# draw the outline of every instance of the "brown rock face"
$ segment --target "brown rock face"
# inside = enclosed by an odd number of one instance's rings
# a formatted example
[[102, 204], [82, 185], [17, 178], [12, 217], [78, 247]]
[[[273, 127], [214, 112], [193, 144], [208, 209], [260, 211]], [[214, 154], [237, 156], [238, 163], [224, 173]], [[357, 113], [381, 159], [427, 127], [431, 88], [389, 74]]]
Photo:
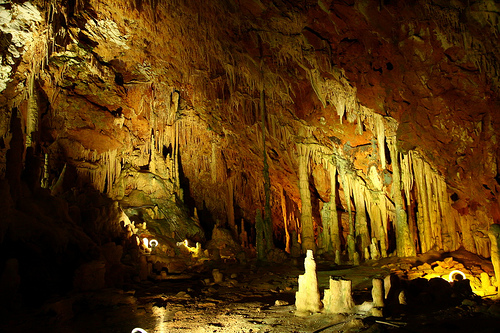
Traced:
[[[57, 194], [89, 186], [115, 200], [131, 215], [149, 214], [151, 220], [162, 221], [165, 233], [202, 238], [194, 219], [168, 220], [174, 205], [187, 205], [191, 214], [197, 208], [201, 225], [209, 235], [214, 225], [228, 227], [236, 237], [246, 228], [254, 245], [256, 210], [265, 211], [264, 153], [269, 164], [272, 219], [275, 245], [288, 251], [305, 239], [322, 251], [339, 251], [346, 259], [369, 258], [371, 252], [385, 255], [396, 250], [400, 256], [436, 249], [450, 251], [460, 248], [489, 257], [486, 234], [490, 225], [500, 219], [498, 158], [500, 121], [498, 39], [500, 7], [489, 0], [448, 4], [427, 0], [413, 3], [368, 1], [255, 1], [231, 2], [214, 0], [200, 6], [198, 1], [124, 1], [93, 0], [83, 3], [64, 2], [45, 8], [42, 1], [0, 7], [6, 18], [1, 28], [6, 48], [0, 78], [0, 178], [7, 180], [12, 201], [31, 194], [42, 185]], [[8, 237], [6, 228], [1, 227], [0, 239]], [[16, 30], [21, 21], [26, 29]]]

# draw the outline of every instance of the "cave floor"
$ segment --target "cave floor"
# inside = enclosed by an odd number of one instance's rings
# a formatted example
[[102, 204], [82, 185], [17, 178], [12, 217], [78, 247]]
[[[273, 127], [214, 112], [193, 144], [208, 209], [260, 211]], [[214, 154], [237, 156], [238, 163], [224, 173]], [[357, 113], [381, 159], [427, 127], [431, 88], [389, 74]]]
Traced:
[[[299, 316], [295, 314], [294, 302], [298, 275], [303, 274], [302, 260], [291, 259], [289, 263], [278, 265], [250, 263], [246, 265], [231, 263], [212, 263], [206, 271], [188, 276], [171, 276], [172, 279], [160, 281], [145, 281], [129, 285], [124, 289], [108, 289], [100, 291], [74, 294], [48, 302], [42, 309], [25, 314], [12, 315], [0, 325], [0, 332], [120, 332], [127, 333], [138, 327], [149, 333], [178, 332], [386, 332], [500, 332], [500, 306], [492, 300], [478, 297], [470, 302], [447, 307], [427, 309], [412, 307], [382, 318], [368, 317], [359, 313], [347, 315], [308, 314]], [[317, 260], [318, 282], [321, 294], [328, 285], [329, 276], [341, 276], [353, 280], [353, 296], [356, 306], [371, 299], [371, 283], [373, 277], [383, 277], [390, 274], [389, 266], [433, 259], [428, 257], [415, 259], [388, 258], [378, 261], [368, 262], [359, 266], [335, 266], [326, 261]], [[212, 271], [216, 267], [224, 276], [223, 283], [213, 283]], [[464, 264], [471, 257], [463, 254], [455, 254]]]

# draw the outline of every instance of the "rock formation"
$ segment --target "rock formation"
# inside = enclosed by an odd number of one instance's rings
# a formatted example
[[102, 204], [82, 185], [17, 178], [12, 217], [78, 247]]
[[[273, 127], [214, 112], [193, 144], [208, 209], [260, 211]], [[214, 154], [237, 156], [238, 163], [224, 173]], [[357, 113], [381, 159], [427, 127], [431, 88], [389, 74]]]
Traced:
[[320, 297], [316, 272], [316, 264], [313, 257], [313, 251], [308, 249], [304, 263], [305, 273], [298, 278], [298, 290], [295, 299], [295, 305], [298, 313], [311, 313], [319, 312], [323, 306]]
[[[160, 234], [158, 251], [176, 253], [174, 244], [187, 238], [203, 243], [209, 240], [214, 226], [225, 228], [251, 250], [261, 235], [265, 240], [260, 256], [275, 246], [295, 255], [311, 250], [336, 256], [338, 264], [391, 255], [410, 256], [432, 250], [454, 251], [460, 247], [484, 257], [490, 257], [488, 229], [500, 220], [499, 122], [500, 53], [498, 43], [500, 9], [497, 3], [486, 0], [444, 3], [430, 0], [419, 0], [411, 4], [395, 1], [210, 1], [201, 6], [197, 0], [129, 0], [48, 1], [10, 1], [0, 5], [2, 60], [0, 67], [0, 205], [4, 217], [0, 222], [0, 270], [15, 258], [21, 272], [35, 260], [38, 247], [59, 258], [40, 261], [41, 270], [60, 271], [59, 279], [67, 281], [82, 264], [109, 271], [110, 263], [101, 261], [102, 245], [112, 242], [123, 247], [123, 257], [140, 267], [136, 238]], [[257, 211], [264, 212], [262, 231], [257, 233], [255, 224]], [[11, 250], [21, 244], [29, 244], [21, 256]], [[20, 291], [33, 276], [21, 277]], [[124, 226], [122, 211], [133, 222]], [[196, 209], [200, 220], [192, 218]]]
[[330, 277], [329, 284], [329, 289], [325, 289], [323, 304], [324, 302], [324, 312], [334, 314], [345, 313], [351, 313], [354, 306], [354, 302], [352, 296], [352, 281], [340, 278], [334, 278]]

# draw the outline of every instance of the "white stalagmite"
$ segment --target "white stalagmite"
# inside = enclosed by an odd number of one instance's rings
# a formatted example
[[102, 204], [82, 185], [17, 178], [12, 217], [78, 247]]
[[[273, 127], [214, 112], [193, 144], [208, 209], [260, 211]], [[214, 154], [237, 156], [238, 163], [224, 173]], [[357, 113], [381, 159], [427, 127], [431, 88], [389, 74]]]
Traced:
[[324, 312], [329, 314], [348, 313], [352, 312], [354, 306], [354, 302], [352, 298], [352, 281], [343, 279], [339, 279], [330, 277], [329, 284], [329, 289], [325, 289], [323, 302], [324, 306]]
[[372, 292], [373, 306], [376, 307], [384, 307], [384, 280], [376, 278], [375, 277], [372, 281]]
[[308, 249], [304, 263], [305, 269], [305, 274], [299, 276], [298, 281], [298, 290], [296, 294], [296, 299], [295, 303], [297, 310], [297, 312], [301, 313], [308, 312], [318, 312], [322, 309], [322, 304], [320, 297], [317, 280], [316, 269], [316, 264], [313, 257], [313, 251]]

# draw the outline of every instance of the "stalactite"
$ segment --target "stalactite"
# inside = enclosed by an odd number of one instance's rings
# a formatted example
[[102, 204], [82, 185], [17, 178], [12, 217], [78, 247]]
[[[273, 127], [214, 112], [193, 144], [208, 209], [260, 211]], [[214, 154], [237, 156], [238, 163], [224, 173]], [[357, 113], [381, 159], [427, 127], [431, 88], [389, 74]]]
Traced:
[[432, 242], [432, 246], [442, 249], [441, 234], [441, 227], [438, 214], [437, 213], [437, 205], [434, 184], [435, 173], [431, 169], [429, 164], [425, 162], [425, 185], [427, 189], [427, 200], [429, 216], [431, 227]]
[[43, 172], [41, 180], [41, 187], [44, 188], [48, 188], [49, 186], [49, 175], [50, 177], [49, 170], [49, 160], [48, 158], [49, 156], [46, 152], [44, 155], [44, 161]]
[[272, 215], [270, 202], [271, 196], [271, 184], [269, 172], [269, 167], [267, 158], [266, 135], [266, 115], [267, 113], [265, 99], [265, 93], [264, 86], [262, 86], [260, 93], [261, 126], [262, 134], [262, 142], [263, 164], [263, 177], [264, 195], [265, 197], [263, 226], [265, 242], [265, 247], [266, 251], [270, 250], [274, 247], [273, 240], [273, 232]]
[[301, 238], [302, 249], [305, 253], [306, 250], [311, 250], [315, 251], [316, 249], [314, 226], [312, 215], [311, 196], [309, 186], [309, 157], [310, 153], [307, 146], [300, 144], [298, 145], [299, 163], [299, 189], [302, 207], [301, 210], [301, 216], [300, 220], [301, 230], [300, 234]]
[[378, 149], [380, 161], [381, 162], [382, 170], [386, 168], [385, 144], [385, 131], [384, 120], [383, 116], [378, 114], [374, 114], [374, 120], [375, 134], [377, 138]]
[[280, 186], [281, 192], [280, 190], [281, 206], [282, 214], [285, 232], [285, 252], [290, 253], [291, 253], [291, 246], [290, 231], [288, 223], [287, 213], [286, 200], [286, 196], [285, 189], [281, 187]]
[[[360, 178], [355, 178], [353, 189], [353, 195], [356, 214], [355, 215], [355, 234], [357, 242], [360, 248], [358, 253], [363, 254], [366, 249], [370, 246], [370, 235], [368, 229], [367, 219], [366, 212], [366, 206], [365, 202], [366, 198], [365, 190], [366, 188], [365, 184], [362, 184]], [[364, 256], [365, 261], [370, 258], [365, 256]]]
[[340, 232], [339, 227], [339, 223], [337, 210], [336, 203], [336, 182], [337, 170], [336, 166], [332, 164], [327, 162], [326, 167], [329, 172], [330, 176], [330, 201], [324, 203], [323, 208], [321, 214], [323, 226], [324, 242], [325, 249], [330, 252], [334, 254], [338, 251], [340, 252], [341, 248]]
[[356, 253], [354, 238], [354, 222], [353, 218], [351, 202], [352, 186], [351, 176], [348, 172], [346, 161], [339, 159], [337, 161], [337, 166], [339, 169], [339, 173], [346, 201], [349, 219], [349, 229], [347, 239], [347, 248], [350, 261], [353, 261]]
[[447, 187], [445, 182], [444, 177], [438, 177], [437, 186], [438, 195], [439, 200], [438, 201], [439, 209], [443, 227], [442, 231], [443, 245], [443, 251], [453, 251], [459, 248], [459, 244], [457, 237], [456, 222], [451, 211], [454, 210], [451, 205], [449, 196], [446, 189]]
[[217, 160], [216, 147], [216, 143], [213, 141], [212, 140], [211, 147], [211, 158], [210, 162], [211, 178], [213, 184], [216, 184], [217, 182]]
[[369, 211], [369, 215], [371, 220], [372, 237], [372, 242], [381, 242], [376, 246], [380, 246], [380, 253], [382, 257], [387, 257], [387, 231], [387, 224], [383, 222], [387, 220], [386, 214], [382, 213], [385, 209], [385, 196], [383, 192], [380, 193], [374, 194], [376, 198], [370, 201]]
[[180, 133], [179, 128], [179, 124], [176, 122], [174, 125], [175, 133], [174, 150], [174, 154], [172, 158], [173, 160], [173, 169], [174, 169], [173, 173], [175, 181], [174, 184], [175, 184], [177, 189], [180, 189], [180, 183], [179, 162], [180, 157], [179, 152], [179, 137]]
[[[416, 185], [418, 210], [417, 217], [417, 223], [420, 242], [422, 252], [426, 252], [434, 247], [450, 251], [456, 250], [459, 246], [459, 242], [457, 236], [457, 223], [461, 218], [455, 215], [447, 191], [447, 186], [444, 178], [440, 175], [416, 152], [410, 151], [410, 161]], [[475, 248], [473, 238], [470, 234], [470, 228], [463, 226], [465, 229], [462, 233], [464, 247], [466, 242], [468, 248]]]
[[28, 76], [27, 80], [28, 84], [27, 91], [28, 89], [28, 95], [27, 116], [26, 123], [27, 121], [26, 136], [26, 147], [30, 147], [36, 144], [37, 139], [33, 136], [39, 131], [38, 128], [39, 119], [38, 106], [34, 88], [35, 77], [35, 73], [33, 70]]
[[399, 154], [396, 147], [395, 137], [388, 137], [388, 142], [393, 170], [392, 194], [395, 206], [396, 218], [395, 224], [396, 236], [396, 247], [398, 256], [415, 256], [415, 247], [412, 241], [408, 225], [406, 212], [404, 206], [401, 189], [401, 174], [399, 162]]
[[432, 241], [431, 226], [429, 214], [427, 189], [425, 179], [425, 170], [424, 161], [420, 158], [414, 156], [412, 157], [413, 163], [413, 170], [418, 193], [418, 207], [417, 224], [419, 232], [419, 235], [422, 252], [424, 253], [428, 251], [432, 248]]
[[377, 243], [380, 242], [380, 254], [384, 257], [388, 254], [386, 253], [387, 247], [387, 215], [386, 198], [383, 183], [378, 173], [376, 165], [373, 165], [369, 168], [368, 177], [371, 182], [370, 189], [366, 189], [367, 197], [367, 201], [366, 205], [367, 211], [370, 217], [371, 225], [371, 237], [376, 239]]

